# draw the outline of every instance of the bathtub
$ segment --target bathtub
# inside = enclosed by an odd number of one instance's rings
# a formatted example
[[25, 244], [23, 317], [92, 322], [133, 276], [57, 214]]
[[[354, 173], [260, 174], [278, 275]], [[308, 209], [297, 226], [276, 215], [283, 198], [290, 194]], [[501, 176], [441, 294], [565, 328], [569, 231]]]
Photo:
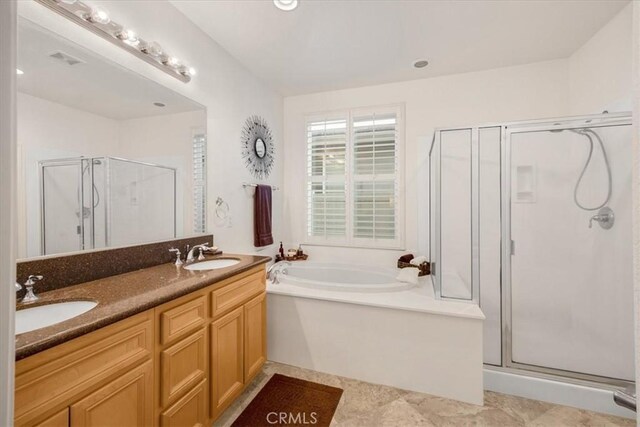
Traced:
[[377, 292], [391, 292], [411, 289], [415, 284], [399, 282], [395, 279], [398, 273], [397, 269], [375, 267], [355, 266], [327, 263], [297, 262], [289, 266], [284, 267], [278, 277], [281, 282], [300, 286], [338, 291]]
[[435, 299], [429, 276], [419, 278], [417, 286], [395, 281], [399, 270], [395, 268], [353, 266], [336, 263], [292, 262], [283, 274], [278, 275], [278, 283], [267, 281], [267, 351], [269, 360], [355, 379], [426, 393], [476, 404], [483, 403], [482, 332], [484, 315], [476, 304]]

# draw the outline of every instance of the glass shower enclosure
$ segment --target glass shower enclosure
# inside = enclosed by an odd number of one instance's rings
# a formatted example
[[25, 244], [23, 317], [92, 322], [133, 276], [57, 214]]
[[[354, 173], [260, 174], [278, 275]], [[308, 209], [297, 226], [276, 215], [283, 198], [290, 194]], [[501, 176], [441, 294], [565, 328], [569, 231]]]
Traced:
[[113, 157], [77, 158], [43, 160], [39, 162], [40, 176], [41, 228], [41, 251], [43, 255], [132, 244], [176, 237], [176, 169], [169, 167]]
[[486, 316], [484, 328], [484, 363], [490, 365], [527, 371], [531, 374], [560, 376], [572, 380], [623, 386], [633, 381], [634, 375], [631, 188], [631, 165], [632, 132], [630, 114], [623, 113], [440, 129], [435, 131], [430, 153], [430, 245], [434, 291], [437, 297], [478, 303]]

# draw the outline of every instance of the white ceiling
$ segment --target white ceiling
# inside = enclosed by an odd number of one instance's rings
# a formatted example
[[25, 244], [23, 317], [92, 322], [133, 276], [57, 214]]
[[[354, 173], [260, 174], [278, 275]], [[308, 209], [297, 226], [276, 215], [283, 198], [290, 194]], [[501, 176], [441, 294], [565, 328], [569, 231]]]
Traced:
[[[87, 50], [24, 19], [20, 19], [18, 30], [18, 69], [24, 71], [24, 75], [18, 76], [18, 91], [77, 109], [117, 120], [121, 120], [191, 111], [202, 110], [203, 106], [150, 80], [107, 60], [99, 55]], [[70, 66], [49, 56], [58, 50], [85, 62]], [[162, 108], [153, 105], [154, 102], [161, 102], [167, 105]]]
[[[277, 9], [271, 0], [171, 0], [174, 5], [256, 75], [283, 94], [290, 95], [407, 80], [508, 66], [567, 57], [582, 45], [627, 4], [630, 0], [502, 0], [496, 1], [356, 0], [299, 0], [299, 6], [294, 12], [284, 12]], [[412, 68], [412, 62], [424, 58], [431, 64], [423, 69]]]

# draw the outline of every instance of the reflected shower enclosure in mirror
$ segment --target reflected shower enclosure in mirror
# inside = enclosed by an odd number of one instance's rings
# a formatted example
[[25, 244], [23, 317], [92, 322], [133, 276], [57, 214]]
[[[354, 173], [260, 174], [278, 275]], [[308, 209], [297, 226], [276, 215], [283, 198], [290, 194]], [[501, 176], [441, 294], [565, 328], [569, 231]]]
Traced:
[[201, 105], [184, 97], [28, 20], [20, 18], [18, 32], [18, 68], [23, 72], [18, 75], [18, 164], [19, 258], [149, 242], [206, 232], [206, 109]]

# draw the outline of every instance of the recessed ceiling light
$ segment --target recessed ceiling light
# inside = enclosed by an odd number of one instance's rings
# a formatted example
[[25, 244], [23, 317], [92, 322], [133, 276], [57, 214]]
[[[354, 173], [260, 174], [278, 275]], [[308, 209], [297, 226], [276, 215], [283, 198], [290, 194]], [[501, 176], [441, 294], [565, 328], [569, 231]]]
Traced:
[[158, 107], [164, 107], [167, 105], [161, 102], [154, 102], [153, 106], [154, 105]]
[[428, 65], [428, 61], [426, 60], [417, 60], [419, 61], [415, 61], [413, 65], [416, 68], [423, 68], [427, 66]]
[[286, 11], [291, 11], [295, 9], [298, 5], [298, 0], [272, 0], [274, 1], [274, 5], [281, 10]]
[[24, 73], [22, 70], [18, 69], [16, 69], [16, 74], [19, 75], [23, 75]]

